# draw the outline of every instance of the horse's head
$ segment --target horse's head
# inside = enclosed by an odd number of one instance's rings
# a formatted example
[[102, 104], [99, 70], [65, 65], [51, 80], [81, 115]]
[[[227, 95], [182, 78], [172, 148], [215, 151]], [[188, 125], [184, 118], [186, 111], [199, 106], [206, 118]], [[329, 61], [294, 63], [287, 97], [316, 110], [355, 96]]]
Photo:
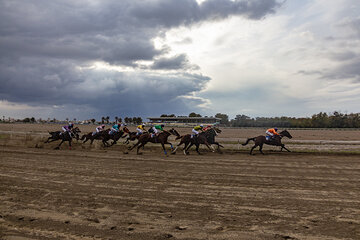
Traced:
[[176, 139], [177, 139], [181, 138], [180, 134], [173, 128], [170, 130], [169, 131], [169, 132], [177, 137]]
[[125, 133], [130, 133], [129, 129], [125, 126], [124, 125], [123, 130]]
[[211, 135], [215, 136], [218, 134], [216, 133], [221, 133], [221, 130], [220, 129], [216, 127], [214, 127], [207, 129], [205, 132], [206, 135]]
[[82, 131], [77, 127], [76, 127], [72, 129], [72, 132], [75, 133], [79, 133]]
[[284, 130], [278, 134], [282, 135], [280, 136], [284, 136], [289, 138], [290, 140], [292, 138], [291, 134], [286, 130]]
[[217, 132], [215, 133], [221, 133], [222, 132], [219, 128], [214, 126], [215, 127], [211, 127]]

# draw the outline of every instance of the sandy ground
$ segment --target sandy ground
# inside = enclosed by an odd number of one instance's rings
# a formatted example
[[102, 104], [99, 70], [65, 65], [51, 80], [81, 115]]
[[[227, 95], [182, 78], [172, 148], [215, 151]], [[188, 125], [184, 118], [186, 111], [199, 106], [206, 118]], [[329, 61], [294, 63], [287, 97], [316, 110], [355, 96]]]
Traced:
[[[199, 156], [192, 151], [190, 156], [179, 154], [165, 157], [161, 150], [153, 145], [146, 146], [141, 156], [134, 153], [122, 154], [126, 147], [121, 144], [104, 150], [98, 142], [93, 147], [76, 143], [71, 151], [64, 145], [61, 150], [52, 150], [56, 143], [42, 145], [48, 130], [58, 129], [59, 125], [14, 125], [0, 124], [0, 239], [12, 240], [37, 239], [177, 239], [360, 239], [360, 156], [358, 152], [360, 135], [358, 130], [340, 131], [289, 130], [294, 137], [288, 145], [294, 152], [280, 152], [274, 147], [268, 147], [264, 156], [258, 153], [254, 156], [248, 155], [248, 148], [238, 148], [235, 140], [262, 134], [264, 129], [225, 129], [218, 140], [223, 140], [229, 148], [224, 149], [222, 154], [208, 152], [202, 148], [203, 155]], [[324, 146], [318, 151], [309, 150], [307, 146]], [[80, 126], [84, 132], [91, 131], [93, 126]], [[343, 147], [339, 150], [325, 147], [331, 145]], [[348, 151], [347, 146], [356, 146]], [[185, 133], [190, 129], [179, 129]]]

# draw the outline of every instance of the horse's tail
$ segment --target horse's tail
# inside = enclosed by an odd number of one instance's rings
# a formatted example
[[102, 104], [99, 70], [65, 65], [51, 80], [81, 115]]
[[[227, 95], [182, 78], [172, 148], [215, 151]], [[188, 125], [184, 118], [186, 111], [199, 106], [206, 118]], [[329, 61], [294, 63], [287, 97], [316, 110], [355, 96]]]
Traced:
[[248, 144], [251, 140], [254, 141], [255, 141], [255, 137], [253, 138], [248, 138], [246, 142], [242, 144], [244, 146]]

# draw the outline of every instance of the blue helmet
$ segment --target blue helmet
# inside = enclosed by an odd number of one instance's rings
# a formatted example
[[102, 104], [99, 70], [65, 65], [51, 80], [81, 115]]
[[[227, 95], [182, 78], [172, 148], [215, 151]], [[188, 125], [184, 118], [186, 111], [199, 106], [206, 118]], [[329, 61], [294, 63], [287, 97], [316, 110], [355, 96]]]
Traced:
[[278, 128], [275, 127], [274, 130], [277, 131], [278, 131]]

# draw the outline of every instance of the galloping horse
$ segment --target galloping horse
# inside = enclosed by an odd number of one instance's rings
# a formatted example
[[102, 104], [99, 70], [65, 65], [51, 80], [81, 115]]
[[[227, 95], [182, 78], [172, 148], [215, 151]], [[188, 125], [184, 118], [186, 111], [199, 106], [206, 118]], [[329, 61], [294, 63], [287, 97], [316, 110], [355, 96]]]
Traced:
[[[102, 131], [101, 137], [104, 147], [109, 147], [117, 143], [118, 140], [122, 137], [125, 132], [126, 131], [130, 131], [125, 127], [124, 126], [124, 130], [120, 130], [119, 132], [115, 132], [111, 134], [110, 133], [110, 129], [108, 129], [104, 131]], [[107, 141], [111, 140], [110, 139], [114, 141], [110, 145]]]
[[199, 133], [198, 137], [194, 136], [192, 138], [191, 134], [187, 134], [183, 136], [179, 136], [181, 135], [175, 130], [177, 136], [176, 140], [177, 139], [181, 138], [181, 140], [172, 153], [173, 154], [175, 154], [177, 149], [180, 145], [184, 144], [184, 146], [183, 151], [185, 155], [189, 154], [188, 150], [190, 149], [192, 145], [196, 145], [196, 151], [199, 155], [200, 154], [199, 149], [200, 144], [204, 144], [205, 145], [213, 152], [215, 151], [213, 147], [210, 145], [215, 144], [218, 146], [218, 152], [220, 147], [224, 147], [222, 145], [215, 141], [215, 137], [217, 133], [221, 133], [221, 129], [214, 127], [209, 129], [204, 132]]
[[172, 128], [171, 130], [167, 131], [163, 131], [156, 136], [152, 137], [151, 134], [152, 133], [144, 133], [139, 136], [138, 141], [135, 145], [129, 148], [129, 152], [137, 146], [137, 154], [139, 154], [139, 149], [149, 142], [154, 143], [159, 143], [161, 144], [165, 155], [167, 155], [167, 153], [164, 145], [167, 144], [168, 144], [172, 147], [170, 148], [173, 149], [173, 145], [169, 142], [168, 141], [168, 137], [172, 134], [176, 136], [177, 135], [173, 132], [176, 131]]
[[100, 132], [96, 132], [95, 134], [92, 132], [88, 133], [83, 135], [80, 140], [82, 140], [84, 144], [85, 143], [89, 140], [90, 140], [90, 144], [92, 145], [93, 141], [96, 140], [102, 140], [102, 131]]
[[69, 147], [71, 150], [71, 146], [72, 138], [77, 138], [75, 139], [79, 140], [79, 133], [81, 132], [79, 128], [77, 127], [75, 127], [75, 128], [71, 130], [71, 134], [70, 134], [67, 132], [63, 132], [59, 131], [49, 132], [50, 136], [45, 143], [48, 143], [59, 140], [63, 140], [61, 142], [55, 149], [59, 149], [62, 144], [64, 141], [68, 141], [69, 143]]
[[244, 146], [248, 144], [251, 140], [255, 142], [255, 145], [251, 148], [250, 153], [251, 156], [253, 151], [257, 146], [259, 146], [259, 150], [263, 155], [264, 153], [262, 152], [263, 144], [278, 146], [281, 146], [281, 151], [284, 149], [289, 152], [291, 151], [287, 149], [284, 144], [281, 143], [281, 139], [284, 137], [288, 137], [290, 139], [292, 138], [291, 134], [286, 130], [283, 131], [278, 134], [280, 135], [275, 135], [272, 140], [267, 140], [266, 137], [261, 135], [257, 137], [252, 138], [248, 138], [246, 142], [242, 144]]
[[136, 132], [129, 132], [131, 131], [127, 132], [128, 134], [128, 136], [125, 142], [123, 143], [128, 144], [131, 142], [129, 141], [135, 141], [133, 140], [139, 139], [140, 135], [144, 134], [145, 132], [146, 134], [146, 131], [141, 134], [139, 134]]

